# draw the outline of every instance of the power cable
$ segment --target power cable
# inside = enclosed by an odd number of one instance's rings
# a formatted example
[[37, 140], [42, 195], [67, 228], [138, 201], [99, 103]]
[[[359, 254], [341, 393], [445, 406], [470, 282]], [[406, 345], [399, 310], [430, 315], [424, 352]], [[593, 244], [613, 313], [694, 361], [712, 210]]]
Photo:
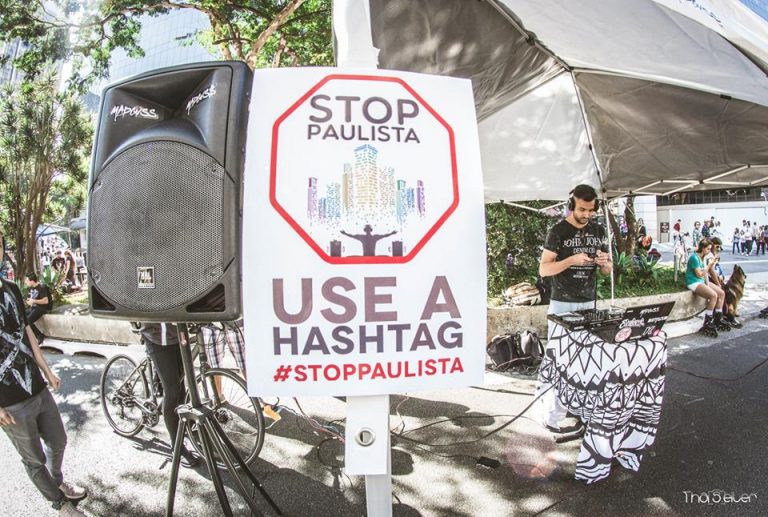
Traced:
[[725, 382], [731, 382], [740, 380], [744, 378], [768, 362], [768, 357], [759, 362], [743, 374], [737, 377], [731, 378], [721, 378], [701, 375], [696, 373], [681, 369], [669, 366], [666, 368], [669, 370], [674, 371], [698, 378], [706, 380], [720, 381]]

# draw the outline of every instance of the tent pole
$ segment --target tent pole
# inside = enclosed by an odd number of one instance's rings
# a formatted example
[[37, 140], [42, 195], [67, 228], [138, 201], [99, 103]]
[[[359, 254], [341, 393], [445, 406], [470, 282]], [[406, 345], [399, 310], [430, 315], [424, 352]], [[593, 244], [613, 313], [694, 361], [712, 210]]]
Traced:
[[[590, 153], [591, 153], [600, 185], [600, 196], [606, 223], [608, 238], [608, 251], [611, 262], [613, 258], [613, 239], [609, 217], [609, 209], [606, 197], [606, 190], [604, 185], [603, 176], [593, 142], [593, 139], [587, 117], [586, 111], [575, 76], [574, 69], [570, 72], [583, 121], [589, 145]], [[610, 305], [613, 307], [615, 296], [614, 273], [612, 269], [610, 277], [611, 292]]]

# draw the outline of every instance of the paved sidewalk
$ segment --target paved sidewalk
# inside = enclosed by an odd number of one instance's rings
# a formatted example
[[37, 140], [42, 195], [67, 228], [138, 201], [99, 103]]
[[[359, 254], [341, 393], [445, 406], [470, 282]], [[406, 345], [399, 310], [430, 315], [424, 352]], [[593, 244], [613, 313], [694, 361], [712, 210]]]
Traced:
[[[572, 480], [579, 441], [556, 445], [550, 434], [533, 421], [531, 412], [515, 419], [532, 402], [535, 378], [513, 374], [487, 374], [485, 385], [466, 389], [392, 396], [393, 460], [395, 516], [454, 516], [538, 515], [557, 516], [644, 516], [665, 515], [768, 516], [768, 460], [763, 453], [768, 449], [768, 322], [754, 317], [759, 309], [768, 304], [768, 286], [750, 285], [742, 305], [745, 327], [712, 339], [687, 333], [701, 322], [670, 323], [670, 359], [662, 417], [657, 440], [636, 475], [616, 467], [608, 479], [591, 487]], [[91, 516], [156, 516], [164, 514], [169, 466], [168, 438], [161, 424], [129, 440], [112, 433], [100, 411], [97, 386], [104, 358], [65, 354], [48, 356], [65, 385], [56, 396], [70, 439], [64, 470], [70, 478], [89, 487], [91, 494], [80, 506]], [[300, 409], [294, 401], [283, 399], [283, 419], [271, 426], [261, 455], [252, 468], [287, 516], [358, 516], [365, 513], [364, 479], [343, 474], [343, 444], [326, 430], [290, 412]], [[0, 437], [0, 464], [5, 495], [0, 515], [26, 517], [54, 515], [33, 488], [7, 439]], [[176, 515], [203, 516], [221, 515], [212, 485], [204, 468], [181, 470]], [[301, 408], [315, 420], [333, 429], [344, 430], [345, 404], [339, 399], [324, 397], [300, 398]], [[227, 482], [236, 515], [249, 515]], [[480, 456], [500, 461], [498, 469], [478, 466]], [[269, 509], [256, 497], [265, 513]]]

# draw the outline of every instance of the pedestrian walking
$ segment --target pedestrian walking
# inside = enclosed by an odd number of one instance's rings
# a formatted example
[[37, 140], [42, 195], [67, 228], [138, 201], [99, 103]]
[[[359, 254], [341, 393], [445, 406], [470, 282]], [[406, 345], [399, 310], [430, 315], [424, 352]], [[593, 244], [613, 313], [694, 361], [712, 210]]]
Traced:
[[747, 222], [743, 228], [744, 255], [748, 257], [751, 253], [753, 245], [753, 238], [751, 225], [749, 221], [745, 221]]
[[701, 228], [701, 236], [708, 239], [711, 237], [710, 226], [709, 221], [705, 220]]
[[768, 226], [764, 226], [760, 227], [762, 228], [760, 240], [760, 245], [759, 250], [762, 255], [765, 255], [766, 248], [768, 245]]
[[737, 253], [741, 253], [741, 241], [740, 230], [736, 226], [732, 238], [732, 252], [735, 256]]
[[751, 232], [752, 236], [752, 240], [754, 244], [755, 255], [758, 255], [760, 248], [760, 244], [762, 240], [762, 231], [760, 227], [755, 220], [753, 223]]
[[694, 223], [694, 227], [692, 233], [692, 244], [694, 248], [698, 246], [698, 244], [702, 237], [701, 230], [701, 223], [697, 221], [695, 222]]

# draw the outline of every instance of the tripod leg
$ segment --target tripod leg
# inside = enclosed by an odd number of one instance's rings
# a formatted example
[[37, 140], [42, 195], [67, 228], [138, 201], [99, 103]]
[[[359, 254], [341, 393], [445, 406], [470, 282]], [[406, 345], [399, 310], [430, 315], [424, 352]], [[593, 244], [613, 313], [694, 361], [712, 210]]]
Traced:
[[[261, 514], [260, 510], [257, 508], [252, 496], [248, 492], [246, 487], [230, 456], [233, 452], [225, 450], [225, 446], [221, 442], [214, 439], [212, 442], [218, 453], [224, 462], [228, 471], [230, 472], [237, 489], [240, 494], [253, 513]], [[212, 435], [216, 433], [216, 429], [210, 421], [206, 421], [206, 425], [210, 426], [209, 431]]]
[[172, 457], [172, 465], [167, 497], [166, 517], [170, 517], [173, 515], [175, 500], [175, 496], [178, 476], [185, 429], [185, 421], [180, 418], [175, 441], [174, 442]]
[[216, 444], [216, 440], [209, 435], [207, 426], [205, 425], [206, 421], [199, 421], [197, 430], [199, 441], [203, 448], [206, 464], [213, 483], [224, 515], [228, 517], [232, 517], [233, 514], [224, 488], [220, 473], [213, 456], [213, 449], [212, 442]]
[[229, 438], [224, 432], [219, 423], [215, 418], [206, 419], [206, 424], [210, 425], [212, 429], [212, 433], [220, 437], [222, 443], [215, 443], [221, 457], [222, 457], [236, 482], [241, 488], [241, 494], [253, 511], [256, 511], [246, 492], [245, 488], [233, 463], [232, 458], [240, 468], [240, 472], [244, 472], [253, 485], [258, 489], [262, 496], [276, 513], [278, 515], [283, 515], [280, 509], [265, 490], [260, 482], [250, 470]]

